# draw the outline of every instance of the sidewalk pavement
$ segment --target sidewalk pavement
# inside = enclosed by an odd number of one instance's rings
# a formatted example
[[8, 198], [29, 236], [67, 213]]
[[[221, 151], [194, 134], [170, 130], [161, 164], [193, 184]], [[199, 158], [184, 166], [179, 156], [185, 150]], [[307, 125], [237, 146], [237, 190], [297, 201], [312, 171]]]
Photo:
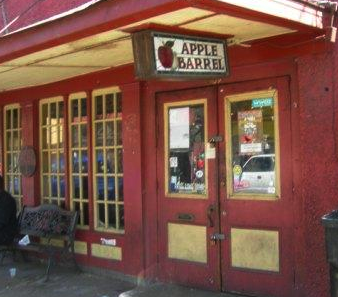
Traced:
[[[242, 297], [238, 295], [210, 292], [179, 286], [157, 283], [137, 285], [137, 280], [132, 278], [123, 277], [106, 270], [98, 270], [94, 272], [76, 272], [72, 268], [56, 266], [52, 267], [49, 280], [46, 282], [44, 276], [46, 265], [35, 261], [31, 262], [14, 261], [6, 258], [4, 262], [0, 267], [0, 297], [81, 297]], [[10, 275], [10, 268], [16, 268], [15, 276]]]

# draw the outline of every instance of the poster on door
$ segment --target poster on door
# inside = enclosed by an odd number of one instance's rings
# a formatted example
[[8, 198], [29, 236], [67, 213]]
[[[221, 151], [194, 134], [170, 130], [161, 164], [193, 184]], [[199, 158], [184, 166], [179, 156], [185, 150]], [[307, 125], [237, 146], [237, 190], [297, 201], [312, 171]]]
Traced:
[[262, 152], [263, 128], [263, 121], [262, 110], [250, 110], [246, 111], [238, 111], [238, 130], [240, 150], [240, 154], [245, 155], [256, 154]]
[[189, 123], [190, 119], [189, 112], [189, 107], [185, 107], [181, 108], [173, 108], [169, 110], [169, 126], [170, 132], [169, 131], [170, 146], [169, 144], [170, 149], [185, 149], [190, 147], [190, 138]]

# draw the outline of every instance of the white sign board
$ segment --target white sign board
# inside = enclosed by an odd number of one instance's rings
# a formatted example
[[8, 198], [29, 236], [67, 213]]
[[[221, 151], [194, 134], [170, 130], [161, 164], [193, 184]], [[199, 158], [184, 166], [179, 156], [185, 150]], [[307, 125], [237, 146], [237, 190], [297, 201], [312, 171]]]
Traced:
[[153, 38], [155, 61], [155, 65], [157, 73], [169, 74], [198, 75], [224, 75], [228, 74], [228, 67], [225, 48], [225, 41], [222, 40], [198, 38], [186, 36], [175, 35], [171, 35], [160, 33], [154, 33]]

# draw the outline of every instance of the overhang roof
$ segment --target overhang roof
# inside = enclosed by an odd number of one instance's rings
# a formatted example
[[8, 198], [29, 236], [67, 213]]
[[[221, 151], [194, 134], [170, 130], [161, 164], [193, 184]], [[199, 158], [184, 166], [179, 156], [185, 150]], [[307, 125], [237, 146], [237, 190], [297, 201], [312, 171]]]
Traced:
[[229, 38], [228, 44], [249, 44], [258, 40], [297, 33], [323, 34], [323, 29], [328, 15], [324, 13], [322, 9], [293, 0], [261, 0], [257, 1], [247, 0], [120, 0], [112, 1], [94, 0], [76, 9], [32, 25], [23, 29], [4, 36], [0, 38], [0, 91], [4, 91], [54, 82], [76, 76], [122, 65], [133, 63], [133, 57], [131, 39], [131, 32], [140, 29], [149, 27], [158, 28], [175, 32], [187, 32], [195, 34]]

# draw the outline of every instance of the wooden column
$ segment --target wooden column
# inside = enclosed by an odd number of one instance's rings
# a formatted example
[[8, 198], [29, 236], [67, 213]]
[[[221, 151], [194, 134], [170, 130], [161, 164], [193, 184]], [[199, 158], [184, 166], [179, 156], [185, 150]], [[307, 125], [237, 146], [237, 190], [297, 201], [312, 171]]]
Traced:
[[37, 163], [35, 172], [32, 176], [28, 177], [22, 176], [22, 185], [23, 201], [23, 205], [35, 205], [40, 204], [39, 177], [39, 145], [38, 141], [39, 127], [39, 120], [38, 103], [29, 101], [30, 102], [21, 102], [21, 115], [22, 137], [22, 146], [33, 146], [36, 154]]

